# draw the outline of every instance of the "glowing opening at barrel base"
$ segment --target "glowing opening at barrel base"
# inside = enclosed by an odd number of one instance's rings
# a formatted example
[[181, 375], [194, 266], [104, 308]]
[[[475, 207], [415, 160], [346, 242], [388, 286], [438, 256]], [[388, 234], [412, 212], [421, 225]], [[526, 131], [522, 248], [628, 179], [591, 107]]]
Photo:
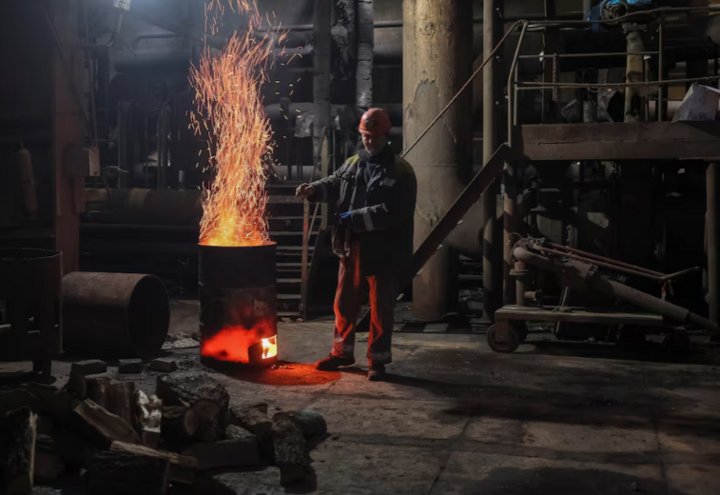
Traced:
[[263, 347], [262, 359], [267, 359], [272, 358], [277, 356], [277, 336], [272, 336], [274, 337], [266, 338], [262, 339], [262, 349]]

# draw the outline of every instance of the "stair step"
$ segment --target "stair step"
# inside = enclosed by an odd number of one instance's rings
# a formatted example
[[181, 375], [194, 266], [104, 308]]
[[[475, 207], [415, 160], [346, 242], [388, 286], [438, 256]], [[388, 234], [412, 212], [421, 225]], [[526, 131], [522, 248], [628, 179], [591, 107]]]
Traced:
[[[296, 252], [294, 251], [302, 252], [302, 246], [277, 246], [277, 251], [291, 251]], [[310, 252], [315, 250], [315, 246], [308, 246], [308, 251], [311, 251]]]
[[278, 278], [277, 281], [278, 284], [299, 284], [303, 281], [302, 280], [301, 278]]
[[287, 203], [302, 204], [304, 200], [301, 198], [294, 196], [270, 196], [268, 199], [268, 204], [280, 204]]
[[301, 317], [301, 313], [298, 311], [281, 311], [276, 314], [280, 318], [285, 318], [296, 319]]
[[301, 295], [299, 294], [277, 294], [277, 299], [280, 300], [299, 300], [301, 299]]
[[[294, 236], [298, 236], [302, 237], [303, 233], [302, 231], [269, 231], [270, 237], [276, 236], [279, 237]], [[314, 230], [309, 234], [312, 236], [318, 235], [319, 231], [318, 230]]]

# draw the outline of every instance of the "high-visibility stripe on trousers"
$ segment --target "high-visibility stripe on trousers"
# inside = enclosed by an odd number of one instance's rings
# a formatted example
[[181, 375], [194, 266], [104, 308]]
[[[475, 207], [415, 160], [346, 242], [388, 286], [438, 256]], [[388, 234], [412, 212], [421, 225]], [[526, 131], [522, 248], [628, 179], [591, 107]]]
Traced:
[[365, 291], [363, 282], [367, 281], [370, 291], [371, 321], [368, 343], [368, 356], [369, 364], [389, 364], [392, 360], [391, 348], [397, 280], [397, 275], [390, 271], [386, 273], [363, 277], [360, 267], [359, 244], [352, 244], [348, 256], [341, 258], [338, 279], [338, 286], [334, 305], [335, 315], [335, 325], [332, 354], [337, 357], [348, 358], [354, 357], [355, 337], [355, 327], [362, 305]]

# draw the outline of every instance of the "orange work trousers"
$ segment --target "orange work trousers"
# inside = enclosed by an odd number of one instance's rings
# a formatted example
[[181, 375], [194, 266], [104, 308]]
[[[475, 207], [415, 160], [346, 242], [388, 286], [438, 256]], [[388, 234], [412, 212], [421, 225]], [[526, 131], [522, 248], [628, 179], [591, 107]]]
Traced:
[[365, 276], [361, 273], [359, 244], [352, 243], [348, 256], [341, 258], [338, 279], [338, 285], [334, 304], [335, 320], [332, 355], [343, 358], [353, 358], [355, 345], [355, 327], [365, 297], [365, 281], [369, 287], [369, 295], [371, 310], [371, 322], [368, 341], [368, 364], [389, 364], [392, 360], [391, 350], [395, 303], [398, 278], [397, 273], [390, 269], [374, 275]]

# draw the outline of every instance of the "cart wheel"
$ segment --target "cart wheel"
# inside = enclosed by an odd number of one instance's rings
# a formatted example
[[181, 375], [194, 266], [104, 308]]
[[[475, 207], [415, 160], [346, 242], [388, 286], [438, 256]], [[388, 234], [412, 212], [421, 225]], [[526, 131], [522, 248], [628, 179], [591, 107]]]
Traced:
[[492, 325], [489, 330], [487, 338], [488, 344], [494, 352], [503, 353], [512, 353], [518, 348], [521, 342], [520, 335], [517, 329], [512, 326], [508, 325], [508, 342], [497, 342], [496, 340], [497, 332], [496, 325]]
[[671, 331], [666, 334], [662, 342], [662, 347], [667, 350], [676, 352], [680, 352], [688, 350], [690, 346], [690, 340], [688, 336], [685, 332], [681, 331]]
[[517, 321], [510, 324], [511, 328], [515, 328], [517, 330], [519, 338], [519, 343], [524, 343], [528, 335], [528, 331], [527, 324], [523, 321]]

